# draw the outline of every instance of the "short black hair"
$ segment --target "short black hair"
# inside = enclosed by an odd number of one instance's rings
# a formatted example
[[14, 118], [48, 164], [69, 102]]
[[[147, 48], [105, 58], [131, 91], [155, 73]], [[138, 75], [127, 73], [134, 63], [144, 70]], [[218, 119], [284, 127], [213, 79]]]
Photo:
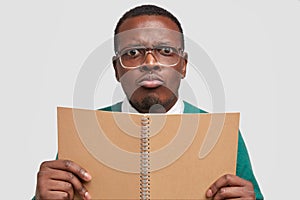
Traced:
[[[184, 41], [183, 30], [181, 25], [179, 21], [173, 14], [166, 10], [162, 8], [155, 5], [140, 5], [126, 12], [119, 20], [116, 26], [114, 31], [114, 35], [116, 36], [119, 32], [120, 25], [121, 26], [124, 22], [124, 21], [130, 18], [140, 16], [146, 15], [153, 16], [163, 16], [168, 18], [174, 22], [177, 26], [179, 30], [182, 34], [181, 36], [182, 38], [182, 47], [184, 50]], [[116, 37], [115, 37], [114, 38], [114, 47], [116, 51], [117, 40], [116, 42]]]
[[177, 18], [171, 13], [168, 11], [162, 8], [155, 5], [142, 5], [134, 8], [133, 8], [125, 13], [119, 20], [116, 26], [114, 33], [115, 35], [119, 33], [119, 28], [123, 23], [126, 19], [138, 16], [147, 15], [152, 15], [163, 16], [168, 18], [172, 20], [177, 26], [180, 32], [183, 33], [183, 30], [181, 25]]

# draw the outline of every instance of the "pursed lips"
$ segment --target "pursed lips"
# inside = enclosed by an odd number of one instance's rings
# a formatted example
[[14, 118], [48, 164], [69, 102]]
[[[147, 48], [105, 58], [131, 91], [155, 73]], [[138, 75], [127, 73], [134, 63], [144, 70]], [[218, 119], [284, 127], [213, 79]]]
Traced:
[[156, 88], [164, 84], [164, 80], [163, 82], [162, 78], [155, 74], [148, 74], [142, 77], [137, 80], [137, 84], [142, 87], [149, 88]]

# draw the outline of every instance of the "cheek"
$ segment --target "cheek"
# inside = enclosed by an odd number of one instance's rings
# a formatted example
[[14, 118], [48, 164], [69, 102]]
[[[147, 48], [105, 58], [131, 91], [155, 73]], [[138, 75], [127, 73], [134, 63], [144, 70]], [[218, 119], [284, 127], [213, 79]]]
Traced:
[[179, 87], [182, 75], [177, 71], [173, 69], [169, 69], [171, 70], [168, 70], [168, 75], [165, 77], [169, 77], [168, 78], [166, 82], [166, 86], [174, 92], [176, 92], [176, 91], [178, 88]]
[[127, 71], [123, 73], [122, 74], [120, 77], [120, 82], [124, 91], [127, 95], [131, 96], [133, 92], [137, 89], [136, 80], [137, 74], [133, 71]]

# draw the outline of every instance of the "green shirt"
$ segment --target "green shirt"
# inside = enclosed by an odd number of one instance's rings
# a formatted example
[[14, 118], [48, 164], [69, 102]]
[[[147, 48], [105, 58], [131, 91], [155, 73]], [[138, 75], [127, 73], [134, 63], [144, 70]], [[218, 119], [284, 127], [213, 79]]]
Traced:
[[[252, 182], [256, 196], [256, 200], [262, 200], [264, 199], [257, 182], [252, 169], [251, 164], [249, 157], [248, 152], [241, 134], [239, 130], [238, 141], [237, 164], [236, 165], [236, 175], [251, 182]], [[207, 113], [207, 112], [196, 107], [184, 101], [184, 113]], [[121, 112], [121, 108], [122, 102], [117, 103], [111, 106], [100, 109], [101, 110], [108, 111]]]

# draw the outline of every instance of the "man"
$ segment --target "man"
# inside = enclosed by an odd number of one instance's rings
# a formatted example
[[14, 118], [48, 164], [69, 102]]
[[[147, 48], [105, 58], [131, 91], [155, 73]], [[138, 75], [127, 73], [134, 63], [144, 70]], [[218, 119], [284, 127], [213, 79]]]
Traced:
[[[148, 5], [143, 5], [135, 8], [124, 14], [117, 24], [115, 31], [115, 48], [116, 54], [113, 58], [113, 63], [116, 78], [121, 84], [127, 98], [124, 101], [103, 109], [107, 111], [137, 112], [144, 113], [198, 113], [205, 112], [181, 100], [178, 96], [178, 91], [181, 80], [186, 76], [187, 54], [184, 50], [184, 43], [181, 26], [179, 22], [172, 14], [165, 10], [156, 6]], [[92, 180], [91, 176], [87, 171], [71, 161], [65, 160], [55, 160], [51, 161], [43, 162], [38, 173], [36, 195], [36, 200], [49, 199], [73, 199], [75, 191], [84, 199], [90, 199], [92, 198], [82, 183]], [[216, 180], [207, 190], [206, 197], [214, 199], [264, 199], [253, 174], [248, 154], [243, 139], [239, 133], [237, 167], [236, 175], [227, 174]]]

